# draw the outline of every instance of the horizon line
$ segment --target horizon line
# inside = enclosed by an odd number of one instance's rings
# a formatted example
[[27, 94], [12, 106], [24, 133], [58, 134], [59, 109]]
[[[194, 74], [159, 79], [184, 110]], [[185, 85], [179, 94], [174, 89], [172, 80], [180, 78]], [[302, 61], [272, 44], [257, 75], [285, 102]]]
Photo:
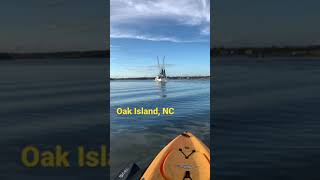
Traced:
[[[62, 50], [44, 51], [0, 51], [0, 54], [40, 54], [59, 53], [74, 53], [93, 52], [110, 52], [111, 46], [110, 46], [106, 48], [108, 49], [97, 49], [79, 50]], [[258, 45], [254, 46], [247, 46], [249, 45], [243, 46], [226, 46], [222, 45], [211, 47], [210, 46], [210, 50], [213, 49], [217, 49], [221, 48], [228, 49], [234, 49], [253, 48], [315, 48], [316, 47], [320, 48], [320, 44], [316, 44], [318, 45], [274, 45], [262, 46]]]
[[[183, 75], [179, 76], [168, 76], [169, 80], [171, 78], [175, 78], [173, 79], [178, 78], [207, 78], [212, 76], [210, 75]], [[110, 79], [153, 79], [156, 77], [152, 76], [142, 76], [138, 77], [110, 77]]]

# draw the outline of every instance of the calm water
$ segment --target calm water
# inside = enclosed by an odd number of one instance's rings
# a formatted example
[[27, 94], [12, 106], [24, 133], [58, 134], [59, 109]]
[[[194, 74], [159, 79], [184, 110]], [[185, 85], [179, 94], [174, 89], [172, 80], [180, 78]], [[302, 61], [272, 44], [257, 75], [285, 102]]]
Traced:
[[231, 58], [216, 58], [213, 69], [214, 81], [213, 91], [214, 113], [212, 124], [212, 134], [215, 152], [215, 174], [217, 180], [242, 179], [246, 180], [303, 179], [319, 179], [320, 155], [320, 75], [320, 59], [298, 58], [267, 58], [263, 59]]
[[[171, 80], [165, 84], [160, 84], [152, 80], [138, 80], [136, 81], [112, 81], [110, 85], [111, 87], [111, 150], [111, 176], [115, 177], [119, 170], [129, 163], [134, 162], [142, 168], [146, 167], [162, 148], [180, 133], [187, 130], [192, 132], [201, 139], [209, 146], [210, 140], [210, 86], [210, 80]], [[171, 116], [143, 116], [139, 115], [131, 116], [121, 116], [116, 114], [116, 107], [137, 107], [154, 108], [171, 107], [175, 108], [175, 114]]]
[[[111, 81], [111, 110], [118, 106], [173, 106], [177, 113], [172, 117], [118, 117], [112, 112], [111, 128], [112, 160], [113, 174], [128, 162], [135, 162], [142, 167], [146, 166], [166, 143], [182, 131], [187, 130], [192, 131], [208, 144], [210, 138], [214, 143], [215, 167], [214, 174], [218, 180], [239, 179], [251, 180], [298, 179], [319, 179], [320, 149], [320, 59], [300, 59], [283, 58], [249, 59], [243, 58], [221, 59], [215, 59], [212, 69], [214, 74], [214, 85], [212, 85], [212, 99], [214, 113], [211, 124], [211, 139], [208, 134], [209, 90], [209, 81], [171, 81], [164, 87], [159, 86], [152, 81]], [[14, 61], [0, 62], [0, 141], [2, 146], [0, 150], [2, 163], [0, 170], [0, 179], [102, 179], [107, 178], [107, 168], [84, 168], [56, 169], [45, 168], [25, 169], [20, 162], [20, 152], [22, 147], [31, 144], [44, 148], [50, 148], [57, 144], [61, 144], [69, 150], [83, 144], [93, 148], [108, 141], [108, 116], [106, 112], [108, 98], [106, 91], [106, 64], [104, 59], [85, 59], [83, 60], [66, 60]]]
[[[76, 146], [83, 145], [88, 148], [95, 148], [108, 142], [107, 135], [109, 130], [108, 123], [108, 116], [106, 113], [107, 100], [106, 89], [106, 77], [107, 71], [105, 59], [53, 59], [51, 60], [42, 60], [12, 61], [0, 62], [0, 142], [1, 146], [0, 151], [1, 156], [0, 177], [1, 180], [12, 179], [30, 179], [49, 180], [63, 179], [67, 180], [76, 179], [107, 179], [107, 168], [77, 168], [76, 163]], [[20, 159], [21, 150], [24, 146], [33, 145], [39, 148], [48, 150], [53, 148], [56, 144], [61, 144], [68, 151], [72, 151], [70, 159], [71, 168], [33, 168], [29, 169], [22, 166]]]

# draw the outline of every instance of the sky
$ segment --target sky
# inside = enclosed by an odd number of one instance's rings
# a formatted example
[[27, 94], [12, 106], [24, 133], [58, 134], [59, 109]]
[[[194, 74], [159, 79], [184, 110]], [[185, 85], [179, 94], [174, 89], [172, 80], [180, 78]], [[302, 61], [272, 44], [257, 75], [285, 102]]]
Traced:
[[320, 45], [320, 23], [318, 23], [320, 14], [319, 8], [320, 4], [320, 0], [252, 0], [214, 0], [212, 8], [214, 17], [212, 19], [214, 35], [212, 37], [214, 46], [236, 47], [243, 46], [295, 46], [316, 45]]
[[84, 0], [1, 0], [0, 23], [1, 21], [0, 42], [0, 52], [44, 52], [61, 51], [84, 50], [104, 50], [108, 44], [108, 29], [109, 20], [108, 16], [109, 10], [109, 2], [106, 0], [96, 0], [92, 1]]
[[[115, 0], [95, 0], [93, 1], [83, 0], [1, 0], [1, 5], [0, 20], [1, 24], [0, 39], [0, 52], [37, 52], [104, 49], [109, 46], [109, 13], [110, 3]], [[320, 0], [309, 0], [305, 1], [299, 0], [211, 0], [212, 15], [211, 20], [211, 39], [211, 43], [215, 46], [239, 46], [304, 45], [320, 44], [320, 24], [318, 23]], [[158, 16], [165, 13], [169, 16], [173, 16], [179, 19], [180, 24], [195, 23], [204, 18], [202, 14], [197, 14], [190, 3], [195, 4], [190, 0], [186, 0], [186, 2], [173, 0], [163, 0], [158, 6], [154, 3], [154, 7], [141, 13], [136, 12], [134, 17], [146, 14], [153, 16]], [[116, 5], [118, 10], [116, 19], [123, 21], [128, 17], [127, 11], [132, 13], [128, 5], [121, 8], [118, 6], [127, 1], [119, 0]], [[120, 37], [137, 35], [136, 32], [121, 32], [120, 29], [124, 26], [119, 24], [112, 30], [118, 30], [113, 33], [114, 37]], [[144, 6], [151, 5], [158, 0], [143, 0], [146, 2]], [[172, 39], [178, 41], [185, 34], [182, 34]], [[178, 6], [184, 10], [178, 12], [173, 8]], [[150, 38], [147, 33], [145, 36], [140, 36], [140, 39]], [[206, 32], [206, 27], [199, 27], [201, 31]], [[144, 8], [142, 1], [140, 1], [140, 8]], [[162, 38], [161, 34], [157, 34], [156, 38]], [[160, 21], [155, 26], [160, 26]], [[168, 31], [166, 35], [170, 35]], [[182, 28], [178, 26], [175, 28]]]
[[168, 76], [183, 76], [210, 75], [210, 0], [142, 0], [111, 0], [110, 19], [110, 58], [110, 74], [112, 78], [123, 77], [145, 77], [156, 76], [158, 72], [157, 65], [157, 55], [161, 58], [165, 57], [166, 69]]

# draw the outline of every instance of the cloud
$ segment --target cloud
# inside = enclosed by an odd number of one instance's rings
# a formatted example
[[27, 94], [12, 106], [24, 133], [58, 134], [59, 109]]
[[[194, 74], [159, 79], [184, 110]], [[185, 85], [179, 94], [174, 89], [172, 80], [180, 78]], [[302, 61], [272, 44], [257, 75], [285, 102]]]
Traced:
[[[111, 38], [129, 38], [145, 40], [158, 41], [182, 42], [189, 41], [197, 41], [205, 36], [209, 34], [210, 20], [210, 0], [111, 0], [111, 23], [110, 32]], [[198, 32], [193, 32], [183, 37], [180, 32], [190, 30], [195, 28]], [[169, 32], [176, 30], [178, 32]]]
[[206, 26], [203, 28], [202, 28], [200, 33], [203, 35], [210, 35], [210, 26], [208, 26], [210, 25]]
[[118, 33], [111, 34], [111, 38], [117, 39], [121, 38], [134, 39], [142, 40], [155, 41], [166, 41], [178, 43], [185, 42], [183, 43], [196, 42], [202, 42], [206, 40], [202, 39], [189, 39], [187, 40], [179, 39], [175, 37], [162, 36], [152, 35], [142, 35], [130, 33], [122, 33], [116, 32]]
[[113, 48], [119, 48], [121, 46], [116, 45], [112, 45], [111, 43], [110, 47]]

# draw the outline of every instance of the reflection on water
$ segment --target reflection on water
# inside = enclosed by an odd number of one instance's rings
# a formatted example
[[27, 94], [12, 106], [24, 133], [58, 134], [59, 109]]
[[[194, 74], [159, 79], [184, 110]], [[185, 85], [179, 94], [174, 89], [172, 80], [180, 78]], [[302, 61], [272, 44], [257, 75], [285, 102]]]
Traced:
[[215, 163], [215, 169], [216, 179], [222, 180], [237, 179], [258, 180], [297, 179], [319, 179], [320, 149], [320, 123], [319, 119], [320, 93], [320, 59], [298, 58], [240, 58], [216, 58], [213, 70], [216, 76], [214, 80], [215, 89], [214, 104], [214, 129], [211, 134], [214, 140], [216, 156]]
[[166, 92], [166, 82], [157, 82], [158, 87], [159, 85], [160, 93], [160, 97], [162, 98], [166, 98], [167, 97]]
[[[135, 163], [143, 169], [147, 166], [160, 150], [168, 143], [179, 134], [185, 131], [191, 131], [204, 142], [208, 145], [210, 138], [210, 103], [209, 99], [210, 89], [210, 80], [172, 80], [166, 83], [158, 83], [148, 80], [130, 81], [111, 81], [110, 87], [111, 89], [110, 101], [111, 107], [110, 111], [111, 119], [110, 123], [111, 127], [111, 131], [110, 135], [111, 141], [110, 154], [111, 174], [112, 180], [119, 171], [129, 163]], [[133, 108], [137, 107], [154, 108], [175, 108], [175, 114], [170, 116], [160, 115], [161, 116], [139, 115], [121, 116], [116, 114], [116, 107], [128, 107]]]
[[[0, 165], [0, 179], [48, 180], [52, 179], [66, 180], [75, 179], [79, 180], [94, 179], [101, 179], [105, 178], [108, 172], [108, 168], [77, 168], [77, 149], [80, 144], [89, 149], [97, 149], [102, 144], [107, 143], [109, 127], [107, 126], [106, 113], [106, 80], [104, 75], [106, 74], [106, 62], [105, 58], [83, 58], [79, 59], [51, 59], [6, 61], [0, 62], [0, 130], [1, 134], [0, 139], [1, 146], [0, 150], [2, 167]], [[58, 144], [62, 146], [64, 151], [71, 151], [68, 159], [70, 162], [70, 168], [27, 168], [21, 163], [20, 156], [22, 149], [28, 145], [33, 145], [41, 150], [52, 150]]]

